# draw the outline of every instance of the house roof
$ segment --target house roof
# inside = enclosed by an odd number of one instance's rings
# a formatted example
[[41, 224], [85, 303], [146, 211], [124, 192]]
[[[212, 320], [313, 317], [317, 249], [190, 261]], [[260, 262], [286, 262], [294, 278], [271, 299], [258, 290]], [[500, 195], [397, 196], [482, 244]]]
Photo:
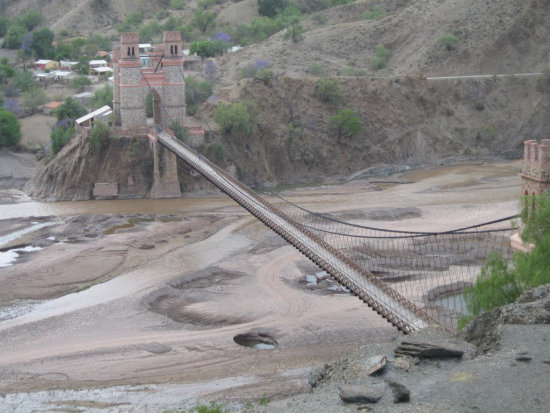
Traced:
[[57, 101], [53, 101], [44, 105], [45, 108], [54, 109], [55, 109], [60, 106], [63, 102]]
[[98, 67], [94, 68], [95, 71], [101, 73], [109, 72], [113, 72], [113, 69], [109, 67]]
[[110, 53], [106, 51], [100, 51], [95, 55], [102, 57], [108, 56]]
[[90, 66], [92, 66], [99, 65], [97, 66], [103, 65], [107, 65], [108, 62], [104, 60], [90, 60], [89, 63]]
[[52, 60], [44, 59], [40, 59], [35, 62], [36, 65], [48, 64], [47, 63], [53, 62]]
[[79, 125], [88, 120], [92, 118], [94, 118], [98, 116], [107, 116], [111, 114], [112, 112], [111, 107], [107, 105], [87, 114], [80, 118], [75, 121]]
[[77, 98], [83, 98], [88, 97], [92, 97], [95, 95], [91, 92], [81, 92], [83, 93], [75, 94], [74, 97]]
[[139, 48], [148, 49], [148, 48], [152, 48], [152, 45], [149, 43], [140, 43], [138, 46]]

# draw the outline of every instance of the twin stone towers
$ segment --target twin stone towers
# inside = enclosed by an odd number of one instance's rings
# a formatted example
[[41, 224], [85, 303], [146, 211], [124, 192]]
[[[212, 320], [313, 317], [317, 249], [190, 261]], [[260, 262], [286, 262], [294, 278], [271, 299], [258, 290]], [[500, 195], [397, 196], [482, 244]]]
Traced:
[[150, 53], [140, 52], [138, 33], [121, 33], [120, 49], [113, 51], [113, 109], [118, 125], [123, 129], [142, 129], [147, 127], [146, 100], [148, 94], [152, 92], [153, 102], [153, 112], [154, 124], [168, 126], [173, 122], [178, 122], [182, 124], [186, 114], [185, 95], [185, 82], [183, 70], [184, 59], [183, 55], [181, 33], [177, 31], [164, 31], [162, 44], [154, 47], [154, 51]]
[[[147, 137], [149, 127], [169, 127], [175, 122], [183, 125], [186, 114], [185, 93], [185, 80], [183, 70], [184, 60], [181, 35], [180, 31], [164, 31], [162, 44], [154, 47], [153, 52], [140, 50], [138, 33], [121, 33], [120, 48], [113, 51], [113, 109], [118, 136]], [[175, 156], [156, 142], [151, 142], [153, 154], [153, 184], [150, 190], [150, 198], [164, 198], [181, 197], [181, 192], [177, 169], [177, 161]], [[153, 124], [148, 123], [146, 108], [146, 100], [149, 93], [152, 93], [153, 109]], [[115, 195], [119, 195], [118, 189]]]

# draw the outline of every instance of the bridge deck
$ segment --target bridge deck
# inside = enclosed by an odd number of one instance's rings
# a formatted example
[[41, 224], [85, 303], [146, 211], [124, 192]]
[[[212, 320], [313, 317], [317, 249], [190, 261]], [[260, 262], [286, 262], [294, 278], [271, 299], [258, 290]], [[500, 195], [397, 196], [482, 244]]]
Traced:
[[396, 327], [406, 333], [416, 331], [426, 327], [431, 320], [424, 311], [399, 294], [390, 287], [384, 284], [368, 271], [360, 267], [306, 228], [293, 220], [271, 205], [259, 195], [193, 150], [164, 131], [153, 136], [163, 145], [195, 169], [216, 186], [262, 222], [282, 237], [356, 295]]

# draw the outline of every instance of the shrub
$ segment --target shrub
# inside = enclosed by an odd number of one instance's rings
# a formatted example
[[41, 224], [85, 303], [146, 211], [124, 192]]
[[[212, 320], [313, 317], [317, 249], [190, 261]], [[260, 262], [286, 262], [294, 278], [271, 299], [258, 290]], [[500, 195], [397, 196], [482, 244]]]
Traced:
[[376, 70], [384, 68], [387, 66], [387, 58], [389, 54], [389, 53], [381, 43], [376, 46], [376, 50], [375, 54], [371, 60], [371, 66]]
[[283, 36], [285, 40], [292, 40], [293, 43], [297, 43], [303, 40], [304, 37], [303, 34], [306, 30], [301, 26], [299, 17], [293, 20], [293, 21], [287, 28], [287, 29]]
[[71, 80], [71, 87], [81, 92], [85, 90], [88, 85], [89, 87], [92, 83], [90, 79], [86, 76], [78, 76]]
[[266, 85], [270, 85], [269, 84], [274, 77], [274, 73], [272, 69], [270, 68], [265, 68], [263, 67], [259, 69], [254, 78], [259, 80]]
[[459, 329], [463, 328], [466, 324], [481, 313], [514, 301], [525, 291], [550, 282], [550, 200], [547, 193], [537, 196], [527, 196], [523, 198], [523, 207], [521, 217], [524, 226], [521, 236], [524, 243], [534, 243], [534, 249], [529, 254], [517, 250], [509, 261], [497, 254], [490, 255], [473, 287], [465, 290], [463, 295], [470, 315], [459, 320]]
[[188, 130], [177, 121], [175, 120], [170, 123], [169, 127], [173, 131], [176, 138], [177, 139], [184, 143], [188, 143], [189, 141], [189, 137]]
[[322, 65], [317, 63], [313, 63], [315, 64], [311, 64], [306, 71], [312, 75], [318, 76], [325, 75], [326, 73], [326, 68]]
[[185, 0], [171, 0], [170, 3], [170, 8], [172, 9], [179, 10], [184, 9], [186, 4]]
[[90, 143], [92, 150], [96, 153], [101, 152], [107, 145], [109, 141], [110, 137], [110, 130], [108, 126], [100, 122], [96, 122], [96, 123], [90, 132]]
[[230, 104], [221, 104], [214, 112], [214, 119], [220, 126], [222, 133], [229, 135], [233, 135], [240, 134], [247, 135], [250, 133], [252, 120], [249, 110], [251, 105], [241, 102]]
[[108, 86], [110, 85], [105, 84], [103, 88], [97, 90], [94, 94], [94, 107], [102, 107], [106, 105], [112, 105], [113, 97], [113, 93], [112, 88]]
[[333, 79], [323, 78], [319, 78], [316, 82], [316, 92], [323, 102], [337, 102], [342, 99], [342, 95], [338, 85], [337, 81]]
[[195, 11], [192, 21], [192, 24], [202, 32], [205, 33], [215, 26], [215, 18], [214, 14], [208, 11], [206, 11], [199, 9]]
[[364, 12], [362, 15], [363, 18], [369, 20], [377, 20], [387, 16], [387, 14], [382, 8], [378, 6], [374, 6], [369, 10]]
[[225, 161], [226, 155], [225, 148], [221, 144], [214, 142], [214, 143], [210, 144], [207, 149], [207, 153], [209, 158], [215, 162], [213, 163], [219, 164], [223, 163]]
[[58, 153], [69, 141], [74, 133], [74, 124], [64, 121], [60, 121], [53, 129], [51, 135], [51, 151], [54, 155]]
[[358, 135], [362, 128], [362, 123], [356, 111], [343, 109], [336, 114], [330, 117], [329, 121], [332, 127], [336, 130], [337, 134], [337, 141], [340, 142], [342, 137], [352, 138]]
[[288, 4], [288, 0], [258, 0], [258, 13], [262, 16], [273, 18], [280, 13], [286, 8]]
[[191, 116], [195, 114], [199, 106], [207, 100], [211, 96], [213, 88], [213, 82], [207, 80], [203, 81], [199, 81], [196, 79], [191, 77], [187, 77], [186, 82], [185, 94], [186, 108], [187, 115]]
[[367, 76], [368, 74], [367, 70], [362, 68], [358, 68], [353, 66], [346, 66], [341, 70], [341, 74], [344, 76], [357, 77]]
[[86, 114], [86, 109], [77, 101], [73, 98], [69, 97], [70, 98], [65, 99], [64, 103], [57, 108], [54, 112], [58, 121], [67, 120], [71, 121], [76, 119]]
[[457, 46], [459, 42], [459, 38], [451, 34], [441, 36], [438, 40], [438, 43], [442, 45], [447, 49], [445, 50], [454, 50]]
[[312, 20], [316, 22], [317, 24], [322, 25], [326, 24], [328, 20], [328, 16], [327, 18], [326, 14], [320, 13], [316, 13], [311, 16]]
[[0, 147], [5, 146], [10, 146], [18, 144], [21, 138], [20, 124], [15, 115], [11, 112], [0, 108]]
[[45, 104], [47, 100], [46, 94], [43, 88], [39, 87], [35, 87], [22, 93], [22, 96], [24, 104], [31, 113], [35, 113], [41, 105]]

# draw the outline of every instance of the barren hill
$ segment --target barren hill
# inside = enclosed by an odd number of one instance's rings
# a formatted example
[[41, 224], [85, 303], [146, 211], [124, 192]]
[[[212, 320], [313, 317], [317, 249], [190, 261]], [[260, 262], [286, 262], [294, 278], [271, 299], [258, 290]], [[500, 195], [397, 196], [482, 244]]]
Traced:
[[[322, 65], [330, 75], [338, 75], [345, 66], [352, 66], [372, 72], [370, 61], [378, 44], [382, 44], [390, 53], [385, 74], [420, 74], [424, 75], [513, 73], [540, 71], [550, 64], [548, 49], [544, 41], [550, 37], [550, 3], [543, 0], [464, 0], [459, 2], [452, 0], [421, 0], [413, 1], [399, 0], [385, 1], [367, 0], [336, 7], [320, 12], [328, 17], [327, 23], [321, 25], [310, 19], [303, 41], [298, 43], [283, 40], [282, 33], [277, 34], [260, 44], [251, 46], [237, 53], [224, 57], [222, 66], [242, 67], [259, 58], [267, 59], [277, 71], [294, 76], [304, 76], [312, 64]], [[365, 20], [361, 14], [377, 5], [387, 11], [388, 15], [378, 20]], [[459, 40], [455, 50], [448, 50], [439, 43], [438, 39], [447, 34], [455, 35]], [[229, 80], [234, 80], [237, 73], [227, 74]]]

